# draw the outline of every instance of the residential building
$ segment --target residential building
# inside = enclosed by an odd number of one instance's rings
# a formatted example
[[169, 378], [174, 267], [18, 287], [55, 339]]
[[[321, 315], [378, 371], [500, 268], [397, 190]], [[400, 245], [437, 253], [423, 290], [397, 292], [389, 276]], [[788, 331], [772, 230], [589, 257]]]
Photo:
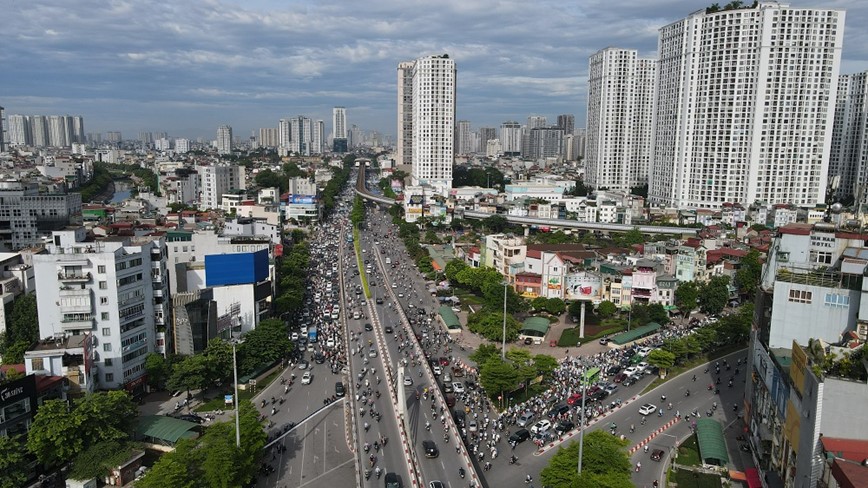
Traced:
[[287, 193], [294, 195], [316, 196], [318, 193], [318, 189], [316, 181], [314, 179], [305, 177], [294, 177], [289, 179]]
[[289, 119], [280, 119], [278, 126], [278, 147], [288, 150], [290, 148], [291, 136], [291, 125]]
[[496, 139], [489, 139], [486, 144], [485, 155], [490, 158], [495, 158], [502, 154], [503, 154], [503, 147], [500, 140], [495, 138]]
[[502, 274], [509, 283], [513, 284], [515, 280], [515, 274], [523, 270], [526, 253], [526, 247], [525, 238], [508, 234], [493, 234], [485, 236], [481, 252], [482, 256], [482, 265], [494, 268]]
[[190, 140], [183, 138], [175, 139], [175, 152], [179, 154], [186, 154], [190, 149]]
[[50, 115], [48, 118], [48, 145], [55, 147], [69, 147], [72, 142], [67, 139], [66, 120], [64, 116], [54, 115]]
[[868, 156], [868, 140], [865, 136], [868, 125], [868, 106], [865, 101], [868, 94], [868, 70], [864, 72], [839, 76], [836, 103], [828, 174], [830, 181], [836, 177], [840, 179], [834, 195], [838, 198], [855, 197], [864, 204], [868, 198], [868, 168], [864, 165]]
[[218, 153], [222, 155], [231, 154], [232, 150], [233, 137], [231, 125], [220, 125], [217, 130], [216, 148]]
[[539, 160], [549, 158], [557, 158], [563, 155], [563, 130], [558, 127], [535, 127], [529, 130], [528, 139], [528, 150], [525, 156], [533, 160]]
[[680, 282], [699, 281], [706, 281], [706, 254], [707, 250], [699, 243], [690, 239], [678, 246], [678, 252], [675, 258], [675, 276]]
[[572, 114], [561, 114], [557, 116], [557, 123], [556, 127], [562, 129], [565, 135], [573, 135], [575, 128], [575, 116]]
[[502, 145], [503, 154], [509, 156], [517, 156], [521, 154], [522, 132], [522, 128], [520, 124], [514, 121], [508, 121], [501, 124], [500, 129], [500, 141]]
[[486, 152], [488, 145], [488, 141], [492, 140], [497, 139], [497, 132], [495, 128], [491, 127], [481, 127], [478, 131], [478, 143], [477, 152], [484, 153]]
[[414, 61], [412, 72], [412, 155], [411, 181], [413, 185], [428, 185], [436, 189], [437, 194], [447, 196], [452, 184], [452, 168], [454, 161], [454, 145], [457, 72], [455, 62], [446, 54], [423, 57]]
[[227, 164], [215, 164], [211, 165], [199, 165], [194, 168], [199, 177], [199, 208], [203, 210], [208, 209], [220, 209], [222, 196], [232, 190], [242, 190], [246, 188], [245, 173], [245, 167]]
[[333, 107], [333, 138], [347, 139], [347, 130], [346, 107]]
[[660, 29], [654, 144], [649, 196], [652, 204], [680, 208], [719, 208], [725, 202], [746, 202], [791, 203], [802, 207], [824, 203], [845, 18], [844, 10], [798, 8], [776, 2], [758, 2], [756, 6], [715, 11], [703, 9]]
[[863, 364], [856, 365], [847, 358], [865, 343], [868, 329], [866, 311], [868, 284], [864, 279], [868, 236], [826, 223], [816, 224], [790, 224], [779, 229], [772, 243], [755, 302], [756, 307], [748, 355], [749, 367], [745, 395], [744, 421], [749, 442], [762, 477], [772, 486], [833, 486], [820, 483], [827, 457], [823, 455], [827, 438], [868, 439], [868, 411], [857, 407], [868, 402], [868, 385]]
[[18, 250], [23, 248], [40, 246], [46, 237], [53, 231], [71, 225], [81, 224], [82, 212], [81, 193], [56, 194], [52, 193], [40, 193], [38, 185], [13, 181], [0, 181], [0, 245], [7, 250]]
[[98, 389], [123, 388], [135, 394], [144, 392], [146, 375], [144, 365], [146, 355], [151, 352], [165, 353], [165, 328], [168, 322], [167, 304], [168, 290], [165, 244], [162, 237], [131, 238], [127, 237], [110, 237], [100, 240], [89, 239], [83, 226], [53, 232], [51, 242], [46, 245], [46, 253], [31, 256], [39, 292], [37, 296], [40, 336], [58, 338], [88, 334], [92, 335], [93, 356], [88, 358], [98, 370]]
[[455, 137], [455, 150], [456, 154], [467, 155], [474, 153], [476, 149], [472, 144], [473, 139], [472, 138], [471, 125], [470, 121], [462, 120], [457, 122]]
[[24, 263], [24, 259], [20, 253], [0, 253], [0, 306], [0, 334], [6, 331], [7, 318], [6, 314], [13, 302], [18, 298], [25, 294], [35, 291], [35, 280], [32, 266]]
[[629, 191], [633, 187], [647, 184], [652, 151], [652, 133], [656, 69], [657, 61], [653, 59], [639, 59], [636, 50], [613, 48], [606, 48], [591, 56], [589, 62], [589, 84], [587, 126], [587, 144], [584, 183], [595, 189], [604, 188]]
[[8, 115], [6, 122], [6, 133], [9, 145], [14, 147], [17, 146], [29, 146], [33, 145], [33, 140], [30, 119], [28, 116], [16, 114]]
[[311, 155], [312, 130], [311, 118], [300, 115], [290, 119], [290, 135], [289, 148], [291, 152], [296, 153], [303, 156], [307, 156]]
[[259, 142], [260, 147], [274, 148], [278, 147], [279, 143], [278, 132], [278, 128], [260, 128], [259, 131], [258, 144]]
[[39, 115], [35, 115], [30, 118], [33, 141], [33, 146], [38, 147], [46, 147], [50, 145], [50, 141], [48, 125], [48, 120], [46, 116]]
[[413, 158], [413, 75], [415, 62], [400, 62], [397, 68], [397, 128], [396, 165], [407, 165], [412, 164]]

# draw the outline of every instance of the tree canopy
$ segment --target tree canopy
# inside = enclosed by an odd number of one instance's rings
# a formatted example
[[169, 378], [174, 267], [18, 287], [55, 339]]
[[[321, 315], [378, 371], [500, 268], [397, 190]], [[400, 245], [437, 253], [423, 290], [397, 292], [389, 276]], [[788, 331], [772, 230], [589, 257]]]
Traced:
[[582, 475], [577, 474], [578, 454], [578, 442], [574, 441], [560, 448], [540, 474], [541, 482], [544, 486], [555, 488], [590, 488], [594, 487], [611, 488], [630, 488], [634, 486], [631, 479], [631, 464], [625, 449], [627, 442], [599, 430], [584, 434], [583, 459]]
[[6, 330], [0, 339], [0, 353], [3, 357], [4, 364], [18, 364], [24, 362], [24, 352], [39, 339], [38, 313], [35, 293], [29, 293], [19, 296], [6, 307]]
[[729, 277], [721, 275], [712, 277], [708, 282], [700, 286], [698, 292], [697, 302], [701, 311], [707, 314], [717, 314], [721, 313], [728, 303], [729, 297]]
[[740, 266], [736, 272], [735, 277], [735, 284], [739, 292], [743, 296], [752, 297], [758, 287], [762, 274], [762, 264], [760, 260], [760, 254], [757, 250], [753, 249], [741, 259]]
[[612, 302], [608, 300], [603, 300], [597, 307], [596, 314], [603, 318], [607, 318], [610, 317], [616, 313], [617, 309], [616, 305]]
[[0, 436], [0, 488], [18, 488], [25, 485], [28, 477], [29, 470], [27, 465], [26, 450], [23, 440], [20, 436], [11, 437], [9, 436]]
[[[493, 341], [501, 341], [503, 336], [503, 313], [494, 311], [483, 310], [473, 313], [468, 316], [467, 326], [470, 331]], [[517, 339], [521, 325], [512, 315], [507, 314], [506, 321], [506, 342], [512, 342]]]
[[681, 282], [676, 289], [674, 296], [676, 305], [684, 317], [685, 317], [697, 307], [697, 303], [699, 291], [695, 282], [691, 281]]

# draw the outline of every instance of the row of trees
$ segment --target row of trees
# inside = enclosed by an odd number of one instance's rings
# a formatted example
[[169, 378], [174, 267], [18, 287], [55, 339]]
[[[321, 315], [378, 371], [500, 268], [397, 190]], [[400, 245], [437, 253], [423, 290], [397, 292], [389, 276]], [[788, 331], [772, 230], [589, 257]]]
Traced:
[[581, 476], [577, 471], [579, 444], [574, 440], [565, 447], [560, 448], [540, 474], [542, 486], [554, 488], [632, 488], [634, 485], [631, 479], [631, 463], [625, 448], [629, 442], [600, 430], [595, 430], [584, 435], [582, 458], [583, 462]]
[[[156, 387], [165, 385], [167, 389], [184, 391], [203, 390], [212, 385], [229, 384], [233, 378], [232, 355], [232, 344], [220, 338], [211, 339], [203, 353], [190, 356], [176, 356], [166, 359], [156, 353], [149, 354], [145, 363], [150, 382]], [[257, 327], [242, 336], [243, 342], [236, 346], [236, 359], [240, 376], [249, 375], [261, 367], [272, 364], [287, 357], [292, 350], [293, 344], [287, 336], [285, 323], [278, 319], [267, 319], [261, 321]]]
[[[454, 285], [460, 286], [480, 297], [485, 308], [493, 311], [503, 309], [504, 280], [501, 274], [493, 268], [484, 266], [476, 268], [470, 266], [460, 259], [452, 259], [445, 265], [444, 272], [446, 278]], [[512, 287], [507, 287], [507, 313], [514, 313], [523, 312], [529, 309], [527, 301], [517, 294]]]
[[398, 228], [398, 237], [402, 239], [407, 250], [420, 272], [429, 274], [434, 271], [431, 261], [430, 255], [426, 249], [420, 245], [419, 226], [415, 224], [404, 221], [401, 207], [397, 204], [388, 209], [393, 221]]
[[534, 311], [542, 312], [546, 312], [552, 315], [562, 315], [566, 310], [566, 303], [561, 298], [553, 298], [537, 297], [530, 301]]
[[711, 278], [708, 282], [698, 283], [694, 281], [682, 282], [675, 291], [674, 297], [676, 305], [685, 317], [692, 311], [698, 308], [705, 314], [713, 315], [720, 314], [729, 302], [730, 296], [730, 277], [722, 275], [718, 275]]
[[310, 258], [310, 252], [308, 244], [304, 240], [304, 234], [293, 232], [293, 245], [286, 250], [280, 261], [279, 270], [278, 295], [274, 302], [275, 313], [279, 316], [285, 314], [296, 318], [303, 308], [305, 291], [307, 287], [306, 279]]
[[164, 454], [160, 459], [136, 486], [142, 488], [161, 488], [166, 487], [189, 488], [204, 486], [223, 488], [246, 486], [256, 474], [260, 454], [266, 443], [267, 437], [257, 417], [257, 413], [251, 402], [240, 403], [240, 430], [241, 448], [236, 447], [234, 421], [211, 424], [200, 439], [179, 441], [174, 451]]
[[[88, 474], [94, 470], [99, 471], [94, 475], [102, 475], [108, 472], [104, 463], [94, 463], [93, 451], [116, 451], [128, 441], [135, 427], [136, 405], [125, 391], [94, 392], [70, 404], [62, 400], [46, 400], [40, 407], [26, 436], [0, 436], [0, 488], [23, 486], [28, 477], [29, 467], [28, 453], [32, 455], [44, 466], [53, 467], [75, 461], [74, 474]], [[85, 473], [85, 468], [91, 469]]]
[[2, 355], [4, 364], [19, 364], [24, 362], [24, 354], [39, 338], [38, 309], [37, 311], [36, 293], [30, 293], [18, 297], [10, 304], [5, 306], [6, 330], [0, 334], [0, 355]]
[[505, 359], [501, 358], [501, 351], [495, 346], [491, 344], [483, 344], [469, 357], [477, 364], [479, 371], [479, 380], [481, 385], [492, 400], [497, 402], [497, 397], [503, 394], [512, 392], [522, 387], [527, 388], [530, 382], [539, 376], [543, 381], [551, 375], [558, 365], [557, 360], [552, 356], [541, 354], [533, 355], [525, 349], [513, 348], [506, 352]]
[[328, 182], [322, 193], [323, 219], [327, 218], [332, 212], [336, 204], [336, 198], [343, 190], [349, 179], [351, 173], [351, 169], [356, 159], [356, 155], [348, 154], [342, 160], [342, 165], [340, 168], [330, 167], [333, 173], [332, 177]]

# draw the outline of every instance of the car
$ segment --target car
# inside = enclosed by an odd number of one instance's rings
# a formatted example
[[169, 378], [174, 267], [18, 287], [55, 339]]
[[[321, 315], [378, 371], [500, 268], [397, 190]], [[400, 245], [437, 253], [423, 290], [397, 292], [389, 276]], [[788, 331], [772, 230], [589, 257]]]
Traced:
[[548, 413], [548, 418], [554, 418], [561, 415], [566, 414], [570, 410], [569, 406], [564, 404], [560, 404], [552, 408]]
[[314, 361], [318, 364], [322, 364], [325, 362], [325, 358], [324, 354], [320, 352], [316, 352], [314, 355]]
[[439, 451], [435, 443], [431, 440], [424, 440], [422, 443], [424, 453], [426, 458], [437, 458], [439, 455]]
[[441, 481], [437, 480], [433, 481], [432, 480], [429, 484], [429, 488], [445, 488], [445, 486]]
[[580, 404], [582, 396], [582, 394], [580, 393], [574, 393], [570, 395], [570, 396], [567, 400], [567, 404], [572, 406], [573, 405]]
[[532, 338], [528, 337], [527, 336], [524, 340], [524, 344], [527, 345], [531, 345], [533, 342]]
[[656, 412], [657, 408], [654, 404], [646, 403], [639, 408], [639, 412], [641, 415], [646, 416], [652, 414]]
[[389, 325], [388, 325], [384, 327], [384, 332], [387, 333], [393, 333], [393, 327]]
[[453, 393], [454, 391], [452, 385], [452, 383], [446, 382], [447, 383], [443, 383], [443, 389], [444, 393]]
[[460, 409], [453, 409], [452, 412], [456, 421], [457, 424], [462, 428], [465, 424], [466, 419], [466, 415], [464, 411]]
[[335, 341], [334, 337], [330, 337], [326, 342], [326, 347], [331, 348], [333, 348], [335, 345]]
[[609, 341], [608, 335], [599, 339], [599, 343], [602, 345], [607, 345]]
[[452, 383], [452, 386], [454, 393], [461, 394], [465, 392], [465, 388], [463, 384], [460, 382], [458, 382], [457, 381]]
[[525, 427], [530, 424], [533, 420], [534, 419], [534, 415], [531, 411], [526, 411], [519, 417], [518, 422], [517, 422], [520, 427]]
[[299, 333], [297, 332], [292, 332], [291, 336], [291, 340], [293, 341], [297, 341], [299, 338]]
[[309, 363], [306, 361], [300, 361], [298, 365], [298, 369], [302, 370], [306, 370], [309, 366]]
[[570, 421], [560, 421], [555, 427], [555, 431], [557, 435], [562, 435], [567, 432], [571, 431], [575, 428], [575, 424]]
[[451, 408], [455, 406], [456, 402], [456, 398], [455, 398], [454, 394], [447, 394], [445, 395], [445, 399], [447, 406], [447, 407]]
[[438, 376], [442, 374], [442, 368], [438, 365], [436, 365], [432, 367], [433, 374], [437, 375]]
[[478, 425], [477, 421], [472, 419], [468, 423], [468, 431], [473, 432], [477, 432], [478, 430]]
[[369, 323], [365, 323], [364, 326], [364, 330], [367, 331], [373, 331], [373, 326]]
[[393, 472], [390, 472], [385, 474], [385, 488], [402, 488], [402, 484], [397, 474]]
[[413, 380], [411, 376], [407, 375], [405, 375], [403, 381], [404, 386], [412, 386], [413, 384]]
[[638, 366], [630, 366], [624, 370], [624, 373], [629, 376], [631, 376], [641, 372]]
[[614, 376], [613, 381], [616, 383], [620, 383], [624, 381], [628, 376], [627, 374], [622, 372], [623, 373], [619, 373]]
[[368, 353], [369, 358], [373, 358], [377, 357], [377, 350], [373, 348], [371, 348]]
[[665, 454], [663, 450], [659, 449], [655, 449], [651, 452], [650, 456], [651, 460], [657, 461], [661, 461], [663, 458]]
[[608, 368], [607, 367], [606, 373], [609, 375], [616, 375], [621, 372], [622, 368], [620, 365], [613, 365]]
[[186, 414], [178, 417], [179, 419], [184, 420], [189, 422], [193, 422], [199, 424], [203, 423], [205, 420], [204, 418], [194, 414]]
[[340, 382], [336, 382], [335, 387], [335, 393], [337, 397], [341, 397], [345, 396], [345, 388], [342, 382], [338, 381]]
[[551, 421], [543, 419], [539, 421], [531, 427], [530, 431], [534, 434], [539, 434], [547, 432], [551, 427]]
[[392, 286], [393, 289], [397, 288], [397, 284], [395, 283], [393, 283]]
[[638, 349], [637, 353], [642, 356], [645, 357], [651, 352], [652, 348], [648, 347], [642, 347]]
[[629, 375], [621, 384], [624, 386], [630, 386], [638, 382], [640, 378], [638, 375]]
[[445, 370], [444, 370], [441, 377], [441, 381], [445, 383], [450, 383], [452, 382], [452, 378], [450, 374]]
[[607, 396], [612, 394], [618, 390], [618, 386], [614, 384], [609, 384], [605, 386], [603, 390], [606, 392]]
[[311, 384], [313, 375], [310, 371], [308, 371], [303, 374], [301, 381], [301, 384], [306, 385], [307, 385]]
[[445, 367], [449, 366], [450, 362], [448, 358], [444, 357], [440, 357], [439, 360], [439, 362], [440, 366]]
[[383, 304], [383, 299], [379, 297], [377, 297], [375, 301], [377, 305], [378, 304]]
[[474, 381], [470, 380], [465, 380], [464, 383], [467, 389], [470, 390], [475, 391], [477, 387], [476, 383]]
[[523, 428], [516, 431], [508, 437], [509, 442], [516, 444], [520, 443], [530, 438], [530, 432], [526, 429]]

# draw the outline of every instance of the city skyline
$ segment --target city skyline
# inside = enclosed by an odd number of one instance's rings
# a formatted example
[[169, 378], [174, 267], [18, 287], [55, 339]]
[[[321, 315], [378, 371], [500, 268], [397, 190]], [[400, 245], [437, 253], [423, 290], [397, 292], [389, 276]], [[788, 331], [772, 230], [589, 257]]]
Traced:
[[[576, 128], [585, 126], [588, 56], [608, 46], [637, 50], [640, 57], [656, 57], [658, 29], [714, 2], [704, 1], [622, 2], [616, 9], [595, 0], [566, 10], [555, 4], [537, 4], [535, 15], [527, 15], [527, 3], [507, 1], [495, 3], [443, 2], [434, 7], [383, 0], [372, 5], [300, 2], [290, 10], [278, 1], [260, 0], [244, 3], [195, 1], [180, 9], [163, 2], [138, 3], [87, 1], [71, 12], [65, 3], [51, 0], [34, 5], [15, 3], [8, 6], [7, 38], [13, 41], [0, 54], [5, 65], [15, 67], [0, 74], [4, 105], [7, 114], [76, 113], [89, 120], [87, 132], [119, 131], [133, 135], [143, 130], [168, 131], [172, 136], [213, 138], [219, 124], [232, 124], [236, 136], [247, 137], [262, 127], [276, 127], [278, 120], [297, 114], [328, 121], [334, 106], [346, 106], [354, 125], [396, 136], [395, 67], [400, 61], [446, 52], [459, 64], [457, 119], [470, 121], [474, 129], [537, 115], [576, 114]], [[868, 17], [868, 6], [854, 0], [797, 1], [788, 2], [794, 7], [839, 8], [847, 11], [841, 74], [868, 70], [868, 44], [860, 26]]]

